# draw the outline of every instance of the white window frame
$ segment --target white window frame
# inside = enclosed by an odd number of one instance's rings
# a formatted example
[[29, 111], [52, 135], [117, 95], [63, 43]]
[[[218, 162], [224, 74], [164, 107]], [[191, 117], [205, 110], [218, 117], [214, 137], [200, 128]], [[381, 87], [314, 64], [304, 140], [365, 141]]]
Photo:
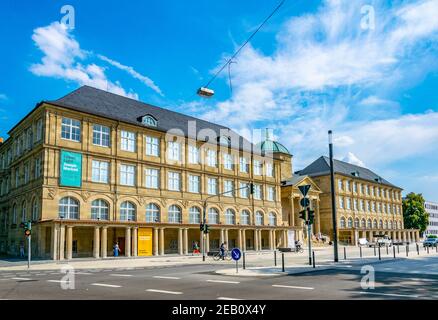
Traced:
[[109, 162], [105, 161], [96, 160], [92, 160], [92, 182], [99, 183], [108, 183], [109, 177]]
[[169, 171], [168, 174], [168, 190], [173, 191], [180, 191], [181, 189], [181, 173], [177, 172]]
[[275, 201], [276, 195], [276, 188], [271, 186], [268, 186], [267, 189], [268, 193], [267, 191], [267, 200], [270, 201]]
[[240, 157], [239, 162], [239, 171], [242, 173], [249, 173], [248, 162], [246, 157]]
[[120, 167], [120, 185], [129, 186], [135, 186], [136, 180], [135, 173], [136, 175], [136, 167], [135, 165], [131, 165], [121, 164]]
[[245, 198], [245, 199], [249, 198], [249, 183], [244, 182], [240, 182], [239, 184], [240, 192], [240, 198]]
[[253, 171], [254, 175], [261, 176], [262, 174], [262, 165], [260, 160], [256, 160], [256, 158], [253, 162]]
[[208, 149], [207, 148], [206, 153], [207, 166], [212, 167], [217, 167], [217, 154], [216, 150], [212, 149]]
[[121, 150], [124, 151], [131, 152], [135, 152], [136, 150], [136, 133], [134, 132], [123, 130], [121, 130]]
[[159, 156], [160, 152], [160, 140], [158, 137], [146, 136], [146, 149], [145, 151], [146, 155], [151, 156]]
[[93, 124], [93, 134], [92, 139], [93, 145], [104, 147], [109, 147], [111, 138], [110, 139], [111, 132], [110, 128], [106, 126], [98, 124]]
[[63, 117], [61, 121], [61, 139], [67, 140], [75, 142], [80, 142], [81, 140], [81, 122], [78, 120], [70, 118], [64, 117]]
[[216, 178], [207, 178], [207, 193], [210, 195], [217, 195], [218, 193], [218, 179]]
[[181, 145], [179, 142], [173, 141], [168, 141], [168, 145], [167, 154], [168, 160], [176, 161], [180, 161], [181, 159]]
[[145, 168], [145, 187], [151, 189], [158, 189], [160, 184], [160, 170], [155, 168]]
[[189, 192], [194, 193], [200, 193], [200, 177], [199, 175], [195, 175], [189, 174], [188, 180], [189, 184]]
[[223, 153], [224, 169], [229, 170], [233, 170], [233, 155], [228, 153]]
[[197, 147], [193, 145], [189, 145], [188, 147], [189, 155], [189, 160], [188, 158], [189, 164], [199, 164], [200, 160], [200, 149]]
[[[224, 191], [224, 196], [229, 197], [233, 197], [234, 195], [234, 190], [233, 192], [234, 181], [232, 180], [224, 180]], [[231, 192], [229, 192], [226, 191], [230, 191]]]

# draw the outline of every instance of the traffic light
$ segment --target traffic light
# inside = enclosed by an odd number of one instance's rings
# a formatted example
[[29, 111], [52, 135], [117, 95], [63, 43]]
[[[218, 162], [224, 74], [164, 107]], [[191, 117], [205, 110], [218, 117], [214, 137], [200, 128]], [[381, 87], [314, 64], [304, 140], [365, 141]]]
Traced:
[[200, 231], [204, 231], [204, 224], [201, 223], [200, 226]]
[[299, 217], [304, 220], [306, 220], [306, 210], [302, 210], [301, 212], [300, 210], [300, 214]]
[[209, 233], [209, 225], [205, 224], [204, 227], [204, 233]]
[[254, 194], [254, 184], [252, 183], [249, 184], [250, 194]]
[[310, 210], [309, 208], [308, 213], [308, 220], [310, 225], [312, 225], [314, 222], [314, 210]]
[[25, 231], [24, 232], [25, 236], [27, 237], [31, 235], [31, 222], [29, 221], [30, 222], [26, 222], [23, 224], [24, 226]]

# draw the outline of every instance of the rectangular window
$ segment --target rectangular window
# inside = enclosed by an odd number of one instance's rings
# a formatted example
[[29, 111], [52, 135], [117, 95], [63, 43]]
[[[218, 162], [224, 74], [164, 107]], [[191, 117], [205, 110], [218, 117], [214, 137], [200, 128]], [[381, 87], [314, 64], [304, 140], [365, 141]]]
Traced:
[[346, 183], [346, 191], [349, 192], [350, 190], [350, 181], [347, 180]]
[[189, 192], [194, 193], [199, 193], [200, 191], [200, 176], [196, 175], [189, 175]]
[[248, 163], [246, 158], [244, 157], [240, 157], [240, 172], [244, 173], [248, 173], [249, 172], [248, 167]]
[[339, 190], [343, 190], [343, 185], [342, 180], [338, 180], [338, 188]]
[[180, 143], [176, 142], [168, 142], [168, 159], [171, 160], [176, 161], [180, 161], [181, 157], [181, 147]]
[[215, 178], [208, 178], [208, 194], [213, 195], [217, 194], [217, 179]]
[[108, 178], [109, 172], [108, 167], [109, 169], [109, 163], [104, 161], [93, 160], [92, 163], [92, 182], [103, 183], [108, 183]]
[[240, 197], [243, 198], [248, 198], [249, 196], [249, 192], [248, 188], [249, 184], [247, 183], [242, 183], [238, 184], [240, 185]]
[[275, 201], [276, 196], [275, 191], [275, 187], [268, 187], [267, 192], [268, 190], [268, 195], [267, 200], [270, 201]]
[[159, 156], [159, 144], [160, 146], [159, 138], [155, 137], [146, 136], [146, 155], [151, 156]]
[[15, 187], [18, 188], [20, 184], [20, 176], [19, 169], [18, 167], [15, 171]]
[[61, 138], [64, 139], [73, 141], [80, 142], [81, 129], [80, 125], [80, 121], [74, 119], [66, 118], [62, 118]]
[[340, 198], [339, 201], [339, 205], [340, 209], [344, 209], [344, 198]]
[[145, 171], [145, 184], [146, 188], [157, 189], [158, 189], [159, 185], [159, 171], [158, 169], [146, 168]]
[[200, 155], [199, 154], [199, 148], [195, 147], [197, 146], [189, 145], [189, 163], [192, 164], [199, 164]]
[[211, 167], [216, 167], [217, 163], [217, 155], [215, 150], [208, 149], [207, 152], [207, 165]]
[[129, 165], [121, 165], [120, 168], [120, 184], [123, 185], [130, 186], [134, 186], [135, 184], [135, 166]]
[[233, 156], [231, 154], [225, 153], [223, 154], [224, 168], [224, 169], [229, 170], [233, 170]]
[[353, 192], [356, 193], [357, 193], [357, 183], [355, 182], [353, 182]]
[[24, 184], [27, 184], [29, 182], [30, 178], [30, 167], [29, 162], [24, 165]]
[[39, 157], [35, 159], [34, 172], [34, 178], [36, 179], [40, 177], [41, 175], [41, 158]]
[[351, 199], [349, 198], [347, 198], [346, 201], [347, 210], [351, 210]]
[[109, 147], [110, 143], [110, 131], [109, 127], [104, 126], [95, 124], [93, 126], [93, 144], [96, 145], [105, 147]]
[[135, 152], [136, 144], [135, 142], [136, 136], [134, 132], [122, 131], [121, 132], [121, 150], [131, 152]]
[[233, 181], [231, 180], [225, 180], [224, 183], [224, 192], [228, 192], [224, 194], [224, 196], [231, 197], [235, 196], [234, 195], [232, 189], [233, 191]]
[[364, 202], [363, 200], [360, 200], [360, 211], [365, 211], [365, 207]]
[[358, 209], [358, 201], [356, 198], [354, 201], [354, 210], [357, 211]]
[[172, 191], [180, 191], [180, 173], [174, 172], [168, 172], [168, 189]]
[[253, 167], [254, 167], [253, 169], [254, 175], [262, 175], [262, 168], [260, 160], [254, 160]]
[[261, 200], [262, 198], [262, 189], [261, 185], [255, 184], [254, 185], [254, 199]]
[[43, 119], [39, 119], [37, 122], [36, 133], [36, 140], [37, 142], [41, 140], [42, 140], [43, 130]]
[[28, 149], [32, 149], [33, 143], [34, 142], [33, 139], [33, 128], [31, 127], [27, 129], [27, 144], [26, 148]]
[[267, 162], [265, 165], [266, 167], [266, 176], [269, 177], [274, 177], [274, 167], [272, 163]]

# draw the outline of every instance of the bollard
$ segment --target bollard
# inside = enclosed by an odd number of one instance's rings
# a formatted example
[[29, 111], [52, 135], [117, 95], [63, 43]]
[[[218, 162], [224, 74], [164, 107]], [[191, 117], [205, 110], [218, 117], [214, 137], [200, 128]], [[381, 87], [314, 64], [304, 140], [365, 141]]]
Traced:
[[389, 246], [387, 244], [386, 248], [387, 256], [389, 253]]
[[429, 246], [427, 246], [427, 254], [429, 254]]
[[276, 251], [274, 251], [274, 266], [277, 266], [277, 258]]
[[406, 245], [406, 254], [407, 258], [409, 254], [409, 247], [410, 246]]
[[374, 244], [374, 256], [376, 256], [376, 246]]
[[438, 252], [438, 245], [435, 245], [436, 249], [437, 254]]
[[285, 272], [284, 259], [284, 252], [282, 252], [282, 272]]
[[362, 258], [362, 247], [361, 246], [359, 247], [360, 251], [360, 258]]
[[378, 252], [379, 260], [381, 260], [381, 247], [379, 244], [378, 248]]
[[395, 260], [396, 258], [395, 245], [394, 247], [393, 245], [393, 256]]
[[399, 250], [400, 245], [398, 243], [397, 248], [397, 252], [399, 255], [400, 252], [400, 248]]
[[316, 267], [315, 262], [315, 253], [316, 252], [312, 251], [312, 256], [313, 268], [315, 268]]
[[346, 257], [346, 247], [344, 247], [344, 260], [348, 259]]
[[244, 251], [243, 253], [243, 268], [245, 271], [246, 267], [246, 262], [245, 257], [246, 255]]
[[416, 246], [417, 250], [417, 255], [419, 255], [419, 246], [417, 242]]

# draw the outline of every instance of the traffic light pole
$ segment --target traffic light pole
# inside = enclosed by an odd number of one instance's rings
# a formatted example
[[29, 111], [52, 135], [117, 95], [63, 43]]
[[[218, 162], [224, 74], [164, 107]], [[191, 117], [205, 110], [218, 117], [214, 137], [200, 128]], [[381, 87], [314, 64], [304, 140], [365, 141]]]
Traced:
[[[30, 268], [31, 254], [31, 235], [32, 234], [28, 235], [28, 269]], [[29, 220], [28, 225], [29, 230], [31, 230], [31, 223]]]
[[337, 227], [336, 209], [335, 190], [334, 168], [333, 163], [333, 149], [332, 136], [332, 132], [331, 130], [328, 132], [329, 136], [329, 146], [330, 166], [331, 188], [331, 192], [332, 214], [333, 233], [334, 253], [334, 262], [338, 262], [339, 261], [338, 254], [338, 250]]
[[311, 226], [310, 221], [308, 221], [308, 226], [307, 224], [308, 230], [308, 243], [309, 259], [309, 265], [312, 265], [312, 249], [311, 234], [311, 230], [312, 224]]

